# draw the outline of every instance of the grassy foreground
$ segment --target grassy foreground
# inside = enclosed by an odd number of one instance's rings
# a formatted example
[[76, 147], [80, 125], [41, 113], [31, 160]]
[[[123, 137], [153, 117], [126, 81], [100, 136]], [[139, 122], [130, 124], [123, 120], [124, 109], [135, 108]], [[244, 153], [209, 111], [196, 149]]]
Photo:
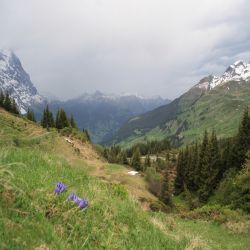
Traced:
[[[76, 151], [69, 145], [54, 131], [49, 133], [32, 123], [8, 114], [0, 109], [0, 249], [189, 249], [249, 249], [249, 232], [235, 232], [214, 222], [188, 219], [182, 219], [177, 215], [152, 212], [143, 210], [139, 202], [131, 196], [132, 189], [144, 181], [138, 176], [133, 180], [120, 173], [125, 173], [124, 167], [103, 163], [105, 168], [90, 165], [83, 154]], [[78, 195], [89, 200], [89, 207], [81, 212], [73, 203], [66, 200], [70, 192], [74, 192]], [[61, 181], [67, 185], [67, 192], [57, 196], [52, 192], [57, 181]], [[141, 190], [140, 196], [145, 195]]]

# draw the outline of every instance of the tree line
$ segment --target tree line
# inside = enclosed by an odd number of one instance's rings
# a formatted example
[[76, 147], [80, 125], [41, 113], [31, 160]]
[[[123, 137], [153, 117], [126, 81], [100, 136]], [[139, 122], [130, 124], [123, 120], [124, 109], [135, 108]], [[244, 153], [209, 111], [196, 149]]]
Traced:
[[[164, 151], [168, 151], [171, 149], [170, 142], [168, 139], [164, 139], [160, 141], [153, 140], [155, 141], [148, 141], [145, 143], [138, 143], [127, 149], [123, 149], [118, 145], [112, 145], [111, 147], [107, 148], [104, 149], [104, 157], [111, 163], [115, 163], [127, 165], [131, 165], [135, 170], [140, 171], [144, 171], [146, 168], [151, 166], [151, 163], [150, 154], [159, 154]], [[156, 162], [159, 163], [159, 167], [164, 164], [162, 164], [162, 160], [158, 157], [157, 156]], [[145, 158], [144, 163], [141, 159], [143, 155]]]
[[141, 155], [146, 156], [144, 155], [154, 154], [158, 154], [162, 152], [163, 151], [170, 150], [171, 148], [171, 144], [168, 138], [166, 138], [162, 140], [147, 140], [146, 143], [138, 143], [127, 149], [126, 148], [126, 153], [128, 157], [132, 157], [133, 153], [138, 149], [139, 149]]
[[[69, 130], [74, 129], [77, 131], [81, 131], [80, 130], [77, 125], [73, 116], [72, 114], [69, 118], [63, 108], [59, 108], [57, 111], [55, 118], [53, 114], [50, 110], [48, 105], [46, 105], [46, 107], [44, 109], [41, 120], [41, 125], [42, 127], [47, 129], [54, 128], [61, 130], [68, 128]], [[90, 141], [90, 136], [87, 129], [83, 129], [82, 132], [85, 136], [88, 141]]]
[[222, 141], [218, 141], [215, 131], [214, 131], [209, 135], [205, 130], [202, 142], [189, 145], [184, 149], [180, 150], [177, 165], [177, 176], [175, 182], [175, 194], [179, 194], [187, 190], [190, 192], [197, 194], [200, 202], [204, 203], [208, 201], [209, 197], [211, 197], [220, 183], [226, 176], [228, 172], [233, 171], [237, 173], [242, 170], [245, 162], [247, 153], [250, 148], [250, 117], [248, 108], [245, 110], [236, 136]]
[[[44, 109], [40, 123], [42, 127], [47, 129], [51, 128], [55, 128], [59, 130], [66, 128], [70, 130], [75, 129], [75, 131], [80, 131], [74, 119], [73, 115], [72, 114], [69, 118], [63, 108], [58, 109], [55, 119], [53, 114], [50, 110], [48, 104]], [[0, 92], [0, 107], [4, 108], [6, 111], [19, 115], [20, 113], [14, 98], [11, 98], [8, 92], [4, 93], [1, 89]], [[37, 122], [36, 119], [34, 112], [31, 108], [28, 108], [28, 110], [25, 116], [28, 120], [35, 122]], [[82, 135], [84, 135], [84, 140], [86, 140], [90, 141], [90, 136], [87, 129], [83, 129], [82, 131]], [[70, 131], [67, 132], [70, 133]]]
[[11, 98], [8, 92], [4, 93], [1, 89], [0, 92], [0, 107], [4, 108], [5, 110], [14, 114], [19, 114], [19, 111], [16, 103], [14, 98]]

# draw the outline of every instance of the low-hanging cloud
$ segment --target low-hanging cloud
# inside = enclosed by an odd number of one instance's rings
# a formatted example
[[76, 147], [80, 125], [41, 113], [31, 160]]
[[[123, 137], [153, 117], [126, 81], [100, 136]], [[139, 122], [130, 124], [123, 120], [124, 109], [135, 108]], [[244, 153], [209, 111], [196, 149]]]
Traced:
[[249, 61], [250, 51], [250, 18], [249, 13], [250, 9], [249, 0], [188, 0], [178, 0], [174, 1], [164, 0], [41, 0], [34, 1], [30, 0], [0, 0], [0, 47], [12, 48], [21, 59], [32, 80], [38, 89], [43, 92], [50, 92], [61, 98], [68, 98], [79, 95], [84, 92], [92, 92], [96, 90], [115, 93], [126, 92], [134, 92], [144, 95], [160, 95], [170, 98], [174, 98], [196, 83], [202, 76], [213, 73], [222, 73], [226, 66], [239, 59]]

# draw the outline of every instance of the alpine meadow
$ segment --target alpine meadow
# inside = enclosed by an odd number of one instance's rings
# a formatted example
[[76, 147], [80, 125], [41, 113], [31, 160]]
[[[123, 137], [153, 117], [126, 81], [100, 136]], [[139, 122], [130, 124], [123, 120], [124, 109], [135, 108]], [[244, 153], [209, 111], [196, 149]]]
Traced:
[[1, 31], [0, 48], [0, 250], [108, 249], [163, 250], [248, 250], [250, 246], [250, 44], [249, 14], [250, 6], [247, 0], [196, 1], [130, 0], [71, 1], [63, 0], [14, 1], [0, 0], [0, 27]]

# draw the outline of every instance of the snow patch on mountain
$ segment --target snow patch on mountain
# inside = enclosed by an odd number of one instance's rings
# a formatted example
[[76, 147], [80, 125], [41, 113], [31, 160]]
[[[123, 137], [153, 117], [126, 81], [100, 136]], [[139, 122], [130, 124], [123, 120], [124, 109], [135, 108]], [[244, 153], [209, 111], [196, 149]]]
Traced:
[[31, 107], [35, 103], [42, 103], [46, 99], [38, 94], [37, 90], [34, 86], [30, 79], [30, 76], [25, 72], [19, 59], [11, 50], [0, 50], [0, 89], [5, 92], [8, 92], [12, 98], [14, 98], [21, 113], [23, 114], [27, 112], [28, 107]]
[[247, 63], [240, 60], [229, 66], [222, 76], [215, 76], [211, 75], [202, 79], [195, 87], [197, 87], [202, 89], [209, 90], [214, 88], [217, 86], [221, 85], [230, 81], [240, 82], [243, 81], [250, 81], [250, 63]]

